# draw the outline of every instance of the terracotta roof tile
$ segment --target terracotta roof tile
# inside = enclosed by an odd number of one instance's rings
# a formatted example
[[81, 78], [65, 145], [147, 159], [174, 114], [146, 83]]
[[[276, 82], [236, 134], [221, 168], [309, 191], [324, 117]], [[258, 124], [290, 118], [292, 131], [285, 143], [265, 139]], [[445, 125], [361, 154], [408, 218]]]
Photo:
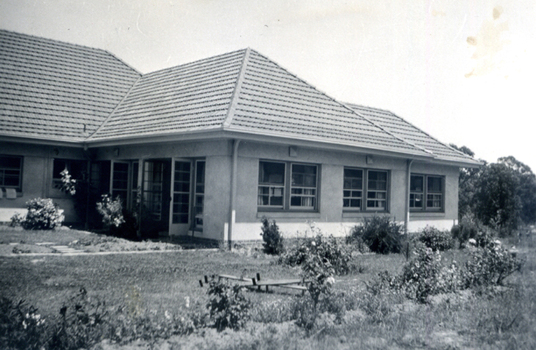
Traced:
[[94, 132], [110, 114], [139, 76], [137, 72], [106, 51], [0, 30], [0, 135], [42, 138], [69, 141], [83, 141], [89, 133]]
[[390, 112], [361, 106], [342, 104], [320, 91], [254, 50], [245, 49], [142, 75], [106, 51], [0, 30], [0, 135], [43, 138], [79, 142], [119, 141], [124, 142], [134, 138], [174, 134], [187, 134], [195, 130], [221, 130], [349, 146], [408, 155], [470, 163], [475, 161], [452, 149]]
[[480, 163], [471, 157], [450, 147], [398, 116], [389, 111], [352, 104], [346, 104], [360, 114], [382, 127], [410, 143], [434, 155], [436, 159], [473, 163], [477, 165]]

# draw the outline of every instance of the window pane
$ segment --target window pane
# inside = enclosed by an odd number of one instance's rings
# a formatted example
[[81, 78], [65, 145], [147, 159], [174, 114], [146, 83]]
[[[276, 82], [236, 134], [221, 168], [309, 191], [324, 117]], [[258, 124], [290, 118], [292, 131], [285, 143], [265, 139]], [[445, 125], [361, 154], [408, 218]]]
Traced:
[[442, 181], [441, 177], [435, 177], [429, 176], [428, 179], [428, 187], [427, 185], [428, 192], [441, 193], [442, 191]]
[[415, 192], [423, 192], [424, 190], [424, 177], [422, 176], [413, 175], [411, 176], [410, 187], [410, 191]]
[[285, 164], [283, 163], [260, 162], [259, 171], [259, 183], [270, 184], [284, 184]]

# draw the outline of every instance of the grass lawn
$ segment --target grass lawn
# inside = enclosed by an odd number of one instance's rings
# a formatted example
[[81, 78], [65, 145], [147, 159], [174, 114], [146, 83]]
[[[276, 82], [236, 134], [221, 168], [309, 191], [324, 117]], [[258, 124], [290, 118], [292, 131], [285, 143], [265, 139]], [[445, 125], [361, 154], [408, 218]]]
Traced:
[[[336, 277], [335, 291], [345, 293], [345, 300], [355, 298], [357, 307], [347, 312], [341, 325], [328, 320], [313, 334], [308, 334], [290, 321], [276, 315], [301, 294], [287, 289], [268, 293], [249, 292], [245, 294], [253, 303], [253, 317], [244, 330], [217, 332], [212, 329], [204, 329], [188, 336], [177, 336], [156, 343], [146, 342], [136, 343], [140, 348], [156, 347], [179, 348], [272, 349], [318, 348], [347, 349], [405, 349], [424, 348], [428, 349], [483, 348], [527, 349], [536, 347], [536, 270], [535, 245], [532, 240], [524, 240], [518, 247], [520, 255], [527, 259], [521, 271], [509, 277], [504, 291], [491, 294], [464, 293], [444, 296], [431, 304], [419, 304], [406, 300], [384, 298], [370, 301], [361, 300], [366, 283], [383, 270], [397, 275], [406, 261], [402, 254], [353, 256], [362, 271]], [[205, 305], [208, 299], [205, 288], [200, 288], [198, 280], [205, 275], [225, 274], [253, 276], [259, 272], [264, 279], [300, 278], [300, 269], [286, 267], [275, 263], [276, 259], [251, 249], [243, 249], [230, 252], [214, 250], [182, 250], [163, 253], [65, 256], [59, 255], [0, 257], [0, 295], [15, 300], [23, 299], [36, 307], [45, 318], [57, 315], [64, 302], [84, 287], [91, 297], [106, 301], [108, 307], [126, 305], [163, 318], [166, 311], [176, 315], [193, 308], [196, 304]], [[39, 232], [13, 232], [6, 230], [0, 232], [0, 247], [23, 240], [27, 244], [50, 241], [66, 244], [75, 240], [91, 239], [95, 235], [77, 231]], [[462, 250], [453, 250], [443, 254], [446, 260], [463, 261], [468, 253]], [[97, 346], [104, 349], [119, 349], [122, 345], [105, 343]]]

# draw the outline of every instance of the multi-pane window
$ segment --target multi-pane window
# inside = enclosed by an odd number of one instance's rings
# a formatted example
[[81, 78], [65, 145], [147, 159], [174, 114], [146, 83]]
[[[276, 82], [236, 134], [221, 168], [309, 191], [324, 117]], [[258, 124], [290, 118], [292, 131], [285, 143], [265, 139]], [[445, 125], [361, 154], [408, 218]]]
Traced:
[[443, 198], [444, 194], [443, 177], [439, 176], [425, 175], [411, 175], [410, 186], [410, 208], [414, 210], [441, 211], [443, 208]]
[[14, 156], [0, 156], [0, 187], [13, 188], [20, 191], [22, 187], [22, 157]]
[[260, 161], [259, 166], [258, 207], [265, 209], [296, 209], [315, 210], [318, 206], [318, 166], [309, 164]]
[[367, 210], [387, 210], [387, 182], [388, 180], [387, 171], [378, 171], [368, 170], [367, 175], [367, 195], [366, 206]]
[[194, 195], [194, 223], [193, 225], [195, 230], [202, 230], [203, 226], [204, 201], [205, 185], [205, 161], [196, 161]]
[[371, 170], [351, 168], [344, 168], [343, 203], [343, 209], [355, 211], [359, 210], [380, 211], [388, 211], [388, 171]]
[[283, 208], [284, 203], [285, 183], [285, 163], [265, 162], [260, 162], [259, 173], [258, 202], [259, 206], [279, 208]]
[[346, 208], [361, 209], [362, 205], [363, 189], [363, 170], [358, 169], [344, 168], [344, 177], [343, 200], [343, 207]]
[[174, 183], [173, 198], [173, 215], [172, 222], [175, 224], [179, 223], [183, 224], [187, 224], [189, 220], [190, 201], [191, 165], [190, 161], [176, 161], [175, 164]]
[[61, 183], [62, 174], [61, 173], [65, 170], [67, 170], [73, 179], [79, 180], [86, 179], [87, 175], [87, 161], [83, 160], [63, 159], [54, 159], [53, 168], [53, 180], [54, 184]]
[[292, 164], [291, 188], [290, 203], [290, 207], [293, 208], [297, 207], [300, 208], [313, 209], [316, 207], [317, 167], [313, 165], [296, 164]]

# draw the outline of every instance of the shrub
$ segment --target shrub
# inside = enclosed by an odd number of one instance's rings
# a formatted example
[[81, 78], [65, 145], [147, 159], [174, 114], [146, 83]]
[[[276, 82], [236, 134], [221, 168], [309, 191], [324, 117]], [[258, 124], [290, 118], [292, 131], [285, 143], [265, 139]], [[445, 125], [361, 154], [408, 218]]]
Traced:
[[27, 202], [26, 206], [28, 210], [26, 217], [20, 222], [23, 228], [31, 230], [49, 230], [61, 226], [64, 219], [63, 210], [59, 209], [59, 206], [50, 199], [44, 198], [36, 198]]
[[477, 235], [478, 231], [478, 227], [474, 221], [467, 218], [462, 218], [458, 225], [454, 225], [451, 230], [452, 237], [458, 240], [461, 246], [462, 246], [471, 238], [475, 239]]
[[430, 248], [434, 251], [443, 251], [451, 249], [453, 245], [452, 234], [448, 231], [441, 231], [434, 227], [426, 226], [419, 234], [419, 241], [423, 243], [426, 247]]
[[208, 293], [210, 297], [207, 307], [209, 311], [210, 317], [219, 332], [227, 328], [237, 330], [243, 327], [250, 318], [250, 313], [251, 303], [243, 294], [242, 289], [245, 287], [238, 285], [231, 286], [226, 283], [212, 280], [209, 286]]
[[97, 202], [97, 209], [98, 213], [102, 215], [102, 221], [108, 228], [113, 226], [118, 227], [125, 222], [123, 215], [123, 209], [121, 197], [117, 196], [115, 200], [112, 200], [109, 195], [106, 194], [101, 196], [102, 197], [100, 202]]
[[44, 339], [43, 339], [45, 328], [45, 319], [38, 314], [36, 308], [30, 305], [27, 305], [24, 301], [14, 302], [7, 298], [3, 297], [0, 300], [0, 348], [5, 349], [40, 349]]
[[274, 255], [278, 255], [282, 253], [283, 249], [283, 238], [275, 221], [270, 222], [266, 217], [263, 217], [261, 221], [262, 223], [262, 231], [261, 235], [264, 241], [263, 245], [265, 253]]
[[352, 241], [361, 239], [369, 248], [372, 252], [384, 254], [393, 253], [400, 253], [402, 246], [402, 237], [403, 227], [386, 216], [382, 217], [378, 216], [373, 216], [375, 217], [365, 219], [364, 224], [355, 226], [351, 231], [349, 241]]
[[456, 291], [460, 287], [459, 278], [459, 271], [455, 262], [449, 267], [444, 267], [441, 261], [442, 257], [438, 250], [434, 252], [430, 247], [418, 248], [415, 253], [417, 255], [405, 265], [400, 282], [407, 296], [420, 302], [426, 302], [428, 297], [436, 294]]
[[351, 251], [350, 247], [343, 243], [332, 235], [325, 237], [319, 231], [315, 237], [302, 239], [293, 248], [287, 248], [285, 252], [280, 256], [279, 262], [285, 265], [292, 266], [302, 266], [309, 259], [314, 256], [321, 260], [329, 263], [335, 274], [340, 275], [349, 273], [352, 268], [351, 261]]
[[53, 349], [74, 349], [89, 348], [109, 336], [108, 330], [109, 330], [110, 315], [109, 315], [104, 302], [98, 300], [94, 300], [89, 297], [86, 290], [82, 287], [77, 294], [66, 302], [60, 310], [60, 316], [49, 342], [49, 347]]
[[518, 257], [502, 247], [500, 241], [495, 241], [482, 248], [478, 248], [472, 252], [470, 260], [466, 262], [461, 278], [464, 287], [468, 288], [495, 285], [501, 285], [505, 278], [521, 268], [522, 262]]

